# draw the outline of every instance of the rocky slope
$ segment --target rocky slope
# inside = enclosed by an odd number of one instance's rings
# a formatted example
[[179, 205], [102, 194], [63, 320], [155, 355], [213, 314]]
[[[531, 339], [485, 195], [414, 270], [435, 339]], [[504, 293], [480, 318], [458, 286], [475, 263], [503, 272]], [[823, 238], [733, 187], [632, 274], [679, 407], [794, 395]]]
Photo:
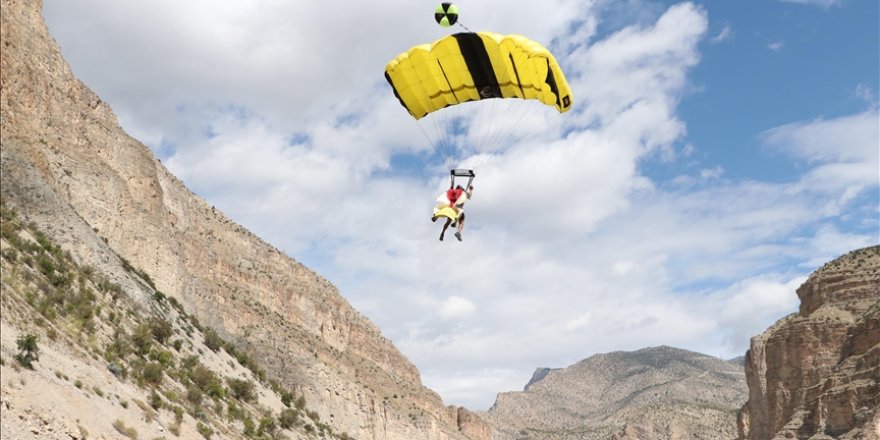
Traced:
[[485, 418], [498, 429], [495, 440], [520, 440], [533, 439], [552, 440], [633, 439], [647, 440], [662, 439], [733, 439], [736, 434], [736, 411], [746, 399], [747, 393], [744, 374], [740, 365], [700, 354], [669, 347], [656, 347], [633, 352], [618, 352], [596, 355], [563, 369], [538, 369], [523, 392], [501, 393]]
[[827, 264], [815, 272], [797, 291], [801, 303], [799, 312], [781, 320], [761, 335], [753, 338], [745, 360], [750, 399], [742, 408], [739, 420], [739, 438], [751, 440], [784, 439], [880, 439], [880, 245], [849, 253]]
[[67, 440], [74, 439], [137, 438], [166, 439], [172, 436], [187, 439], [213, 438], [236, 439], [307, 439], [352, 440], [348, 434], [335, 431], [308, 407], [304, 397], [295, 395], [267, 377], [245, 354], [222, 342], [213, 330], [202, 326], [197, 319], [185, 312], [180, 304], [155, 290], [149, 277], [123, 262], [122, 276], [137, 290], [126, 290], [90, 266], [82, 266], [33, 225], [24, 225], [13, 211], [0, 202], [0, 374], [4, 380], [0, 386], [0, 438], [20, 440], [39, 439]]
[[157, 290], [179, 302], [203, 324], [216, 329], [220, 336], [251, 357], [269, 376], [314, 404], [314, 411], [337, 430], [361, 439], [415, 440], [420, 439], [488, 439], [488, 425], [462, 408], [446, 408], [437, 394], [422, 385], [417, 369], [363, 316], [353, 309], [329, 282], [234, 223], [192, 193], [163, 167], [145, 146], [128, 136], [120, 127], [109, 106], [74, 77], [42, 20], [40, 0], [1, 0], [0, 29], [0, 168], [3, 200], [69, 252], [79, 264], [88, 265], [132, 294], [132, 300], [146, 308], [150, 303], [150, 294], [139, 287], [120, 262], [120, 257], [151, 278]]

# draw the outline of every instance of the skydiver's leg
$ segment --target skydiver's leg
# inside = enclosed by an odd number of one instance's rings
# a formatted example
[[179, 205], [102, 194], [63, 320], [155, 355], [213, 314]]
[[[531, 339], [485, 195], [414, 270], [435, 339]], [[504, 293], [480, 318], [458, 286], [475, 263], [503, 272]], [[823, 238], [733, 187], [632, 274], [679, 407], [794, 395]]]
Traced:
[[446, 223], [444, 225], [441, 233], [439, 239], [441, 242], [444, 238], [444, 235], [447, 229], [450, 225], [452, 221], [452, 219], [447, 219]]
[[464, 212], [462, 210], [462, 212], [458, 219], [457, 220], [457, 231], [455, 234], [456, 238], [460, 241], [462, 241], [461, 233], [463, 230], [465, 218]]

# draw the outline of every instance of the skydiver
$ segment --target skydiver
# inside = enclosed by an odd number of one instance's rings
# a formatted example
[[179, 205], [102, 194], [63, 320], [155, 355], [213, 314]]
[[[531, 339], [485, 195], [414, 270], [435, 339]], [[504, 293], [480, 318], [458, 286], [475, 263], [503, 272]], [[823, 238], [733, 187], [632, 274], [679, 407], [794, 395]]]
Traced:
[[[456, 214], [456, 219], [448, 218], [442, 229], [439, 240], [443, 241], [445, 233], [449, 226], [456, 227], [455, 237], [462, 242], [461, 232], [463, 231], [465, 216], [463, 206], [472, 196], [474, 188], [471, 184], [466, 192], [459, 184], [454, 190], [450, 189], [445, 195], [450, 202], [448, 206], [454, 210]], [[437, 215], [432, 217], [432, 221], [436, 221]], [[435, 213], [439, 210], [435, 207]], [[444, 194], [439, 197], [442, 198]]]
[[436, 222], [438, 215], [437, 215], [440, 210], [446, 207], [451, 207], [454, 209], [456, 202], [463, 192], [462, 185], [458, 185], [454, 188], [450, 187], [450, 189], [439, 195], [436, 199], [437, 203], [434, 208], [434, 214], [432, 217], [432, 222]]

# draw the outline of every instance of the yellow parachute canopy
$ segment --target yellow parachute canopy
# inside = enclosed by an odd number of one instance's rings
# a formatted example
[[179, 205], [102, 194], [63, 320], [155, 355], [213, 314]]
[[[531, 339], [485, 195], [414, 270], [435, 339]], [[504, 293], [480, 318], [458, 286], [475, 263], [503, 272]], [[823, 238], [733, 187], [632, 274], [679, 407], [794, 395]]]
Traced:
[[567, 112], [572, 104], [572, 93], [563, 73], [553, 55], [542, 45], [519, 35], [504, 35], [488, 32], [451, 34], [430, 44], [418, 45], [399, 55], [386, 66], [385, 75], [394, 90], [395, 95], [414, 118], [419, 119], [436, 110], [465, 102], [491, 98], [516, 98], [537, 100], [549, 106], [555, 106], [559, 112]]

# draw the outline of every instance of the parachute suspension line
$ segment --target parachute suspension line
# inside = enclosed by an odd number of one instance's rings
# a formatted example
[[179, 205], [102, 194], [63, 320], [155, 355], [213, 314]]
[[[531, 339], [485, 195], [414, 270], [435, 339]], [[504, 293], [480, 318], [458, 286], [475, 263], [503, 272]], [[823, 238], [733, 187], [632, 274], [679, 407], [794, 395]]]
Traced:
[[425, 130], [425, 127], [417, 121], [414, 121], [415, 124], [426, 139], [429, 148], [432, 153], [431, 158], [428, 162], [430, 163], [436, 156], [442, 163], [444, 160], [439, 151], [434, 145], [434, 142], [431, 135]]
[[[517, 108], [513, 113], [513, 117], [508, 124], [492, 131], [493, 139], [487, 143], [489, 147], [474, 164], [474, 166], [486, 167], [498, 159], [498, 152], [507, 146], [508, 142], [513, 141], [517, 141], [529, 137], [528, 133], [531, 133], [537, 130], [543, 125], [544, 119], [536, 116], [540, 115], [543, 109], [535, 106], [529, 105], [525, 102], [516, 102]], [[524, 134], [518, 134], [517, 131]]]
[[472, 33], [472, 31], [468, 28], [459, 20], [458, 19], [457, 24], [466, 30], [467, 32]]

